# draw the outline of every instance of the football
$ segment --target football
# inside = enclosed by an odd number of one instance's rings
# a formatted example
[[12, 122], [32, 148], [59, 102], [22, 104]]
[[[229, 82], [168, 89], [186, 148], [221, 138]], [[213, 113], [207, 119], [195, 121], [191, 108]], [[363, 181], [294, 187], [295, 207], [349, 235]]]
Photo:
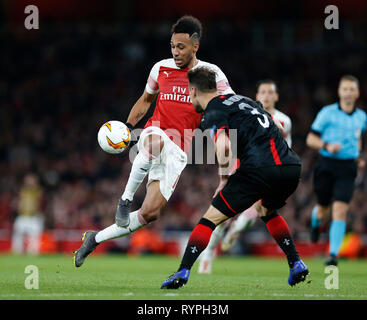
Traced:
[[107, 122], [103, 124], [99, 130], [97, 138], [98, 138], [98, 142], [101, 148], [106, 152], [112, 154], [118, 154], [123, 152], [128, 146], [130, 142], [131, 136], [129, 128], [122, 122], [114, 120]]

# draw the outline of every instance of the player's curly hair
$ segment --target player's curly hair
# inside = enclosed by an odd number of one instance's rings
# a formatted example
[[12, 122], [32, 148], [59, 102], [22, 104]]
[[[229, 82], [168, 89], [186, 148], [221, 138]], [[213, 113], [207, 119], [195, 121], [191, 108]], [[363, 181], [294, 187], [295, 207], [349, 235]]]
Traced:
[[190, 37], [191, 38], [198, 41], [199, 43], [202, 33], [202, 25], [200, 21], [196, 18], [190, 15], [185, 15], [178, 19], [176, 23], [172, 26], [171, 30], [171, 34], [176, 33], [188, 33]]

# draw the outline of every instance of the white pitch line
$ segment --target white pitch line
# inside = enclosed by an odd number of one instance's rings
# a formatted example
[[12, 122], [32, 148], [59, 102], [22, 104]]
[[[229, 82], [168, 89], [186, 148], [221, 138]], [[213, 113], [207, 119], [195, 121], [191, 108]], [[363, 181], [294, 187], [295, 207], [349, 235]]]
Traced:
[[71, 296], [82, 297], [92, 296], [97, 297], [101, 297], [110, 295], [111, 296], [134, 296], [134, 293], [130, 292], [126, 293], [117, 294], [99, 293], [42, 293], [16, 294], [0, 294], [0, 297], [6, 298], [7, 297], [67, 297]]
[[269, 294], [269, 295], [272, 296], [278, 297], [276, 296], [283, 297], [302, 297], [300, 296], [309, 297], [322, 297], [341, 298], [366, 298], [367, 296], [367, 295], [349, 295], [339, 294], [341, 295], [335, 294], [298, 294], [300, 295], [295, 294], [277, 293]]
[[[138, 297], [142, 295], [146, 296], [161, 297], [171, 297], [185, 297], [189, 296], [194, 297], [206, 296], [217, 297], [255, 297], [252, 293], [240, 295], [239, 294], [221, 293], [173, 293], [157, 294], [153, 293], [149, 294], [138, 294], [131, 292], [122, 293], [118, 294], [114, 293], [51, 293], [39, 293], [31, 292], [27, 294], [0, 294], [0, 298], [27, 298], [50, 297], [106, 297], [110, 296], [112, 297], [119, 296], [123, 297], [128, 296], [134, 296]], [[308, 298], [353, 298], [366, 299], [367, 295], [363, 295], [327, 294], [297, 294], [275, 293], [270, 294], [266, 294], [269, 296], [278, 297], [292, 297], [299, 298], [303, 297]]]

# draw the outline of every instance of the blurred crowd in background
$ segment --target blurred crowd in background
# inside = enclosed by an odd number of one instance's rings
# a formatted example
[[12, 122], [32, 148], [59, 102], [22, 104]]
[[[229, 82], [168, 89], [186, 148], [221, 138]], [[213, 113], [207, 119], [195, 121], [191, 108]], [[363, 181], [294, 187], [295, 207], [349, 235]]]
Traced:
[[[18, 214], [22, 188], [30, 188], [23, 182], [28, 173], [38, 176], [42, 197], [39, 210], [44, 218], [46, 230], [63, 229], [101, 229], [113, 223], [117, 203], [128, 177], [131, 165], [127, 154], [108, 155], [99, 148], [96, 137], [99, 127], [108, 120], [126, 121], [130, 109], [143, 92], [150, 69], [159, 60], [170, 57], [169, 32], [172, 21], [136, 23], [131, 22], [94, 25], [73, 22], [45, 24], [30, 36], [24, 28], [9, 28], [3, 24], [0, 29], [0, 43], [7, 44], [0, 49], [0, 221], [0, 229], [11, 230]], [[320, 108], [337, 100], [337, 87], [340, 76], [349, 73], [359, 78], [361, 95], [357, 105], [365, 110], [367, 99], [366, 21], [355, 23], [345, 20], [342, 30], [328, 33], [319, 22], [260, 22], [246, 23], [215, 20], [204, 24], [204, 32], [197, 58], [216, 64], [223, 70], [236, 93], [254, 97], [256, 81], [269, 77], [277, 82], [280, 98], [277, 108], [292, 118], [293, 149], [301, 156], [303, 165], [302, 180], [297, 191], [289, 200], [288, 205], [281, 210], [296, 238], [307, 230], [314, 199], [312, 187], [312, 171], [318, 153], [305, 147], [305, 139], [315, 115]], [[158, 222], [153, 223], [151, 227], [160, 231], [171, 230], [191, 230], [208, 206], [219, 181], [216, 165], [188, 165], [181, 177], [174, 193]], [[362, 170], [357, 177], [357, 186], [348, 219], [348, 229], [361, 234], [367, 234], [367, 174]], [[141, 205], [145, 192], [145, 185], [141, 185], [135, 198], [133, 210]], [[154, 105], [138, 126], [142, 127], [153, 110]], [[257, 227], [266, 232], [261, 223]], [[366, 151], [362, 156], [367, 159]]]

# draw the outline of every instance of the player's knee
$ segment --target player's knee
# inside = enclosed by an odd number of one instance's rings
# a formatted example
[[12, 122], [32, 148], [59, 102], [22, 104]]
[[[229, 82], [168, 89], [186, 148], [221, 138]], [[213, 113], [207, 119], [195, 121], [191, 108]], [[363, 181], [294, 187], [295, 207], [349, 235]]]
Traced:
[[256, 212], [257, 210], [258, 215], [260, 218], [265, 217], [273, 213], [274, 211], [275, 210], [270, 210], [266, 208], [261, 205], [259, 207], [258, 205]]
[[150, 156], [154, 157], [158, 157], [160, 154], [164, 146], [164, 142], [163, 138], [159, 135], [153, 134], [147, 137], [144, 142], [144, 149], [147, 151]]
[[158, 219], [160, 214], [160, 210], [154, 209], [146, 209], [142, 208], [141, 211], [141, 213], [146, 222], [150, 223]]
[[155, 204], [151, 202], [144, 202], [141, 208], [141, 213], [143, 217], [148, 223], [151, 222], [152, 222], [158, 219], [160, 214], [161, 209], [160, 211], [161, 206], [159, 204]]
[[335, 201], [333, 205], [332, 214], [334, 220], [344, 220], [346, 219], [346, 215], [349, 207], [348, 204], [340, 201]]
[[210, 221], [216, 225], [216, 226], [227, 220], [229, 217], [220, 212], [220, 211], [213, 206], [211, 205], [203, 216], [203, 218], [204, 218]]
[[251, 208], [253, 208], [258, 212], [256, 213], [260, 213], [261, 209], [261, 200], [257, 200], [259, 201], [255, 202]]
[[261, 218], [267, 215], [261, 210], [258, 211], [258, 216]]

